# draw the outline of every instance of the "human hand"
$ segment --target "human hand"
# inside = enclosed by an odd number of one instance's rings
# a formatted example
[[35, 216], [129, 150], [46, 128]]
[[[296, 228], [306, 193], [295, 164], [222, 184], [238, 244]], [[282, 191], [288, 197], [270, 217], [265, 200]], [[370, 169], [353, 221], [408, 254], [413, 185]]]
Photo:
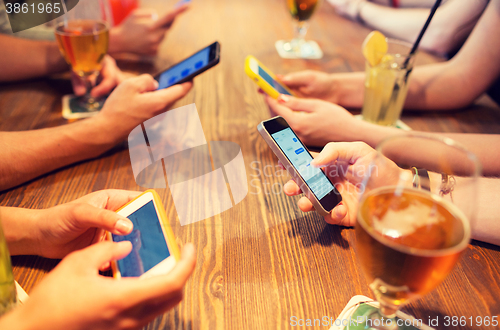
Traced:
[[265, 99], [270, 108], [272, 115], [278, 115], [282, 116], [305, 144], [309, 145], [322, 146], [331, 141], [348, 141], [359, 140], [357, 134], [360, 132], [355, 128], [360, 124], [350, 112], [339, 106], [325, 101], [314, 99], [300, 99], [286, 95], [282, 95], [276, 100], [268, 96]]
[[140, 55], [156, 55], [159, 45], [163, 40], [167, 31], [172, 25], [177, 16], [188, 9], [190, 5], [186, 4], [176, 8], [159, 18], [157, 12], [152, 9], [140, 8], [135, 10], [119, 25], [110, 29], [110, 53], [132, 53]]
[[348, 18], [352, 20], [359, 20], [359, 15], [360, 9], [362, 4], [366, 2], [366, 0], [327, 0], [335, 9], [338, 14]]
[[157, 90], [158, 86], [158, 82], [150, 75], [144, 74], [140, 76], [128, 79], [118, 86], [108, 98], [99, 114], [90, 119], [101, 127], [109, 129], [109, 142], [113, 145], [122, 140], [129, 134], [131, 130], [145, 121], [164, 111], [168, 107], [188, 93], [192, 86], [191, 81], [164, 89]]
[[42, 210], [31, 210], [33, 217], [32, 227], [36, 229], [33, 240], [34, 244], [33, 254], [49, 258], [62, 258], [72, 252], [104, 240], [106, 231], [119, 235], [127, 235], [132, 231], [133, 225], [130, 220], [113, 212], [139, 195], [141, 192], [120, 190], [101, 190], [87, 195], [68, 203]]
[[[375, 150], [363, 142], [342, 142], [338, 143], [328, 143], [319, 155], [318, 154], [310, 164], [319, 167], [325, 167], [324, 170], [342, 196], [342, 201], [324, 218], [327, 223], [348, 226], [353, 226], [356, 221], [358, 202], [360, 195], [363, 191], [363, 180], [369, 175], [376, 175], [386, 182], [389, 182], [394, 179], [397, 181], [399, 175], [402, 170], [393, 163], [383, 173], [375, 172], [372, 173], [373, 168], [370, 167], [377, 154]], [[299, 195], [303, 192], [294, 181], [291, 180], [284, 185], [284, 192], [289, 196]], [[309, 212], [315, 210], [309, 198], [303, 197], [298, 202], [299, 208], [304, 212]]]
[[[91, 96], [96, 98], [105, 96], [112, 92], [113, 89], [125, 79], [124, 73], [118, 68], [114, 59], [110, 55], [105, 55], [102, 61], [102, 68], [100, 72], [100, 78], [102, 78], [98, 85], [94, 87], [91, 91]], [[75, 95], [81, 96], [85, 94], [86, 88], [84, 83], [81, 77], [79, 77], [76, 73], [72, 72], [72, 76], [71, 78]]]
[[334, 81], [331, 75], [323, 72], [311, 70], [306, 70], [283, 75], [277, 75], [277, 78], [294, 92], [297, 96], [305, 98], [315, 98], [337, 103], [336, 91]]
[[98, 270], [110, 261], [121, 259], [130, 253], [132, 246], [128, 241], [118, 243], [106, 241], [70, 254], [36, 286], [25, 303], [0, 319], [0, 328], [5, 329], [50, 329], [54, 330], [71, 329], [91, 329], [95, 330], [106, 329], [139, 329], [159, 315], [172, 308], [182, 300], [182, 289], [194, 269], [196, 260], [193, 244], [186, 244], [182, 251], [181, 258], [168, 274], [145, 278], [123, 278], [119, 280], [99, 275]]

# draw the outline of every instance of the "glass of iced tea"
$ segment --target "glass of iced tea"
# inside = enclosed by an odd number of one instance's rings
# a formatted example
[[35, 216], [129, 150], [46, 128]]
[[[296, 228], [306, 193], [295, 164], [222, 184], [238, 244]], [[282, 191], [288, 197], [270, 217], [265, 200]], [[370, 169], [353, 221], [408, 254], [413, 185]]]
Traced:
[[85, 109], [89, 112], [94, 112], [101, 109], [104, 101], [91, 96], [90, 91], [95, 85], [102, 67], [102, 59], [107, 54], [109, 41], [109, 24], [104, 19], [106, 15], [104, 8], [107, 8], [101, 0], [85, 0], [79, 3], [77, 7], [65, 14], [64, 20], [56, 26], [55, 33], [59, 48], [67, 63], [71, 66], [74, 73], [81, 79], [86, 89], [86, 93], [79, 101], [79, 106]]
[[400, 117], [405, 101], [408, 89], [409, 78], [413, 67], [415, 54], [409, 55], [412, 45], [402, 41], [386, 38], [388, 49], [387, 53], [381, 54], [382, 60], [376, 65], [371, 65], [369, 61], [366, 61], [366, 71], [364, 97], [364, 101], [361, 114], [364, 120], [377, 124], [387, 126], [395, 126]]
[[356, 227], [356, 249], [363, 271], [380, 306], [364, 318], [366, 329], [398, 329], [397, 310], [404, 304], [413, 299], [419, 298], [436, 288], [446, 277], [459, 259], [461, 254], [468, 245], [471, 234], [471, 222], [474, 218], [477, 192], [477, 182], [481, 167], [475, 155], [450, 139], [417, 134], [409, 134], [386, 139], [377, 148], [377, 154], [364, 181], [364, 191], [360, 201]]
[[0, 220], [0, 316], [7, 312], [11, 309], [17, 305], [17, 299], [16, 288], [12, 271], [11, 261], [8, 248], [5, 239]]
[[320, 5], [321, 0], [286, 0], [286, 4], [294, 22], [294, 39], [285, 41], [281, 40], [277, 41], [276, 46], [279, 53], [285, 55], [282, 57], [293, 58], [311, 58], [309, 59], [321, 58], [323, 54], [317, 43], [313, 41], [306, 41], [305, 37], [308, 27], [308, 21]]

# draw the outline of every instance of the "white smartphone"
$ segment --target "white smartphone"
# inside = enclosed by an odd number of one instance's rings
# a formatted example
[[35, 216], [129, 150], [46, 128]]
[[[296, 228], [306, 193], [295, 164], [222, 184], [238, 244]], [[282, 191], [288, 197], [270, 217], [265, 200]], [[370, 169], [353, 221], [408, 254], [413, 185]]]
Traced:
[[122, 236], [108, 233], [108, 238], [113, 241], [118, 242], [126, 240], [132, 242], [133, 248], [129, 255], [120, 260], [112, 262], [113, 275], [115, 278], [128, 277], [139, 277], [144, 278], [168, 273], [175, 265], [180, 256], [178, 248], [163, 207], [160, 198], [154, 190], [148, 190], [115, 212], [131, 220], [134, 228], [130, 234]]
[[342, 201], [341, 195], [327, 176], [321, 169], [311, 166], [310, 164], [313, 158], [305, 146], [287, 123], [284, 118], [279, 116], [262, 122], [258, 125], [258, 130], [261, 135], [298, 185], [306, 196], [312, 203], [318, 213], [322, 215], [326, 215], [330, 213], [336, 205]]

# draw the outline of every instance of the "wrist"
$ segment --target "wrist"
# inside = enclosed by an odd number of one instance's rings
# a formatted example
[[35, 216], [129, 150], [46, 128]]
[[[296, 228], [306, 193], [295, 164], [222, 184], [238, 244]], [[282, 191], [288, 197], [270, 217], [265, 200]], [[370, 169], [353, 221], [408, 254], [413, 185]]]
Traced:
[[57, 73], [69, 70], [70, 68], [62, 55], [61, 54], [57, 42], [51, 41], [47, 41], [46, 50], [46, 58], [45, 56], [48, 74]]
[[108, 53], [111, 54], [121, 53], [124, 52], [124, 46], [125, 44], [122, 37], [122, 30], [120, 26], [116, 26], [116, 27], [111, 28], [109, 32], [109, 44]]
[[364, 24], [363, 15], [362, 16], [362, 11], [367, 2], [366, 0], [360, 0], [355, 4], [356, 8], [356, 13], [354, 19], [358, 22], [362, 24]]
[[113, 118], [109, 118], [101, 112], [101, 113], [94, 117], [82, 121], [82, 125], [86, 126], [81, 128], [86, 134], [86, 142], [92, 144], [91, 148], [95, 150], [95, 156], [98, 156], [124, 140], [127, 136], [128, 132], [125, 133], [118, 121], [113, 120]]
[[365, 72], [355, 72], [353, 73], [337, 73], [331, 74], [330, 80], [331, 82], [331, 88], [330, 95], [332, 95], [330, 101], [346, 108], [361, 108], [363, 103], [364, 88]]
[[350, 130], [353, 132], [357, 132], [356, 135], [357, 139], [351, 141], [362, 141], [374, 148], [383, 140], [387, 137], [405, 133], [402, 130], [392, 127], [378, 125], [361, 120], [357, 120], [357, 126]]
[[32, 210], [20, 208], [5, 207], [1, 209], [2, 221], [5, 237], [9, 250], [10, 255], [37, 255], [40, 251], [38, 241], [39, 243], [39, 227], [36, 220], [36, 214], [39, 210]]

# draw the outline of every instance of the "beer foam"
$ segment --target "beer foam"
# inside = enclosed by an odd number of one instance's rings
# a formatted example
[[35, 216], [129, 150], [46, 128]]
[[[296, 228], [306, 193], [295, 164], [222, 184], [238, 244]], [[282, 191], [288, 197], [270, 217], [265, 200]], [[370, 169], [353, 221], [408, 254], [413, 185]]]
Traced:
[[372, 225], [375, 231], [387, 236], [394, 238], [405, 236], [415, 233], [417, 229], [426, 226], [436, 224], [445, 220], [443, 216], [438, 211], [435, 205], [433, 206], [423, 203], [418, 200], [412, 200], [410, 204], [405, 208], [401, 209], [400, 208], [396, 209], [389, 207], [385, 213], [379, 219], [376, 215]]

